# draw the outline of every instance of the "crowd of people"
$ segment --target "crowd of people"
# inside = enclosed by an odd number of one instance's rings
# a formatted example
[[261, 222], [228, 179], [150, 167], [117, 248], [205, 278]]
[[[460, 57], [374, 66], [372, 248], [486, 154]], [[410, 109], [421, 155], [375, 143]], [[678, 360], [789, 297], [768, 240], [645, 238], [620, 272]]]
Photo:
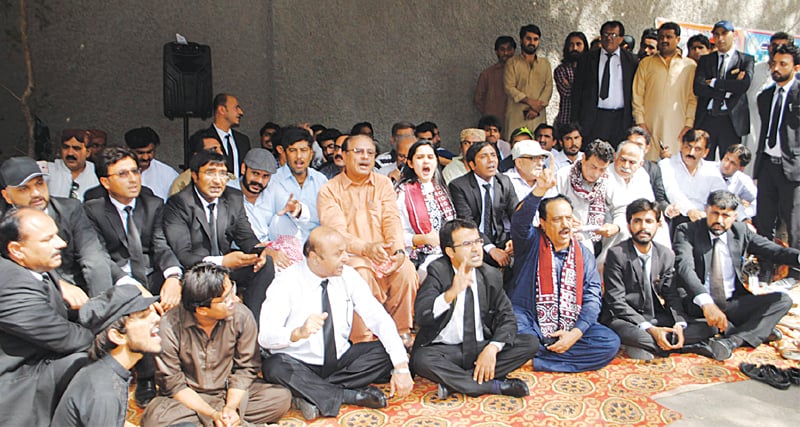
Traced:
[[[566, 36], [563, 61], [552, 73], [547, 59], [536, 55], [542, 31], [533, 24], [520, 28], [518, 55], [514, 38], [501, 35], [494, 46], [499, 61], [481, 74], [474, 101], [485, 117], [459, 134], [458, 154], [443, 148], [436, 123], [397, 122], [391, 127], [390, 150], [380, 154], [369, 122], [356, 123], [347, 133], [320, 125], [263, 125], [255, 148], [237, 128], [244, 113], [234, 94], [218, 94], [213, 100], [214, 124], [191, 135], [189, 165], [181, 174], [155, 157], [161, 139], [149, 126], [129, 130], [123, 144], [107, 144], [103, 131], [70, 129], [61, 132], [59, 157], [53, 163], [15, 156], [0, 164], [3, 210], [0, 231], [0, 383], [14, 398], [0, 402], [0, 425], [123, 425], [130, 381], [135, 370], [135, 402], [144, 409], [142, 426], [266, 424], [277, 421], [293, 404], [307, 420], [338, 415], [342, 404], [386, 408], [387, 396], [373, 384], [390, 383], [390, 397], [409, 395], [416, 375], [436, 382], [440, 400], [452, 394], [528, 396], [526, 383], [506, 376], [531, 360], [534, 371], [575, 372], [602, 369], [623, 349], [627, 357], [644, 360], [686, 352], [726, 361], [737, 347], [752, 347], [782, 338], [775, 326], [793, 305], [786, 293], [752, 293], [752, 283], [770, 280], [776, 265], [800, 266], [800, 82], [800, 52], [786, 32], [772, 35], [768, 64], [755, 64], [752, 56], [735, 49], [733, 23], [716, 22], [711, 38], [694, 36], [681, 53], [679, 25], [670, 22], [644, 32], [638, 54], [621, 21], [603, 23], [595, 49], [579, 31]], [[554, 83], [562, 101], [553, 126], [545, 121]], [[753, 113], [761, 119], [755, 148], [746, 142]], [[772, 242], [781, 222], [789, 234], [788, 248]], [[758, 257], [758, 272], [746, 261], [750, 255]], [[753, 176], [744, 172], [754, 162]]]

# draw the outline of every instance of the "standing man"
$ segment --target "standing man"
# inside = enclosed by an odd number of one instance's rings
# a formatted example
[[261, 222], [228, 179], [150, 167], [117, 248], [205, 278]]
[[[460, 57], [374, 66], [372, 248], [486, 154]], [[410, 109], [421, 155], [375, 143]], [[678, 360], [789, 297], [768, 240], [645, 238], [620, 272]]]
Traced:
[[687, 56], [693, 60], [698, 63], [700, 58], [711, 53], [711, 44], [709, 39], [703, 34], [698, 33], [688, 39], [687, 48], [688, 52]]
[[291, 394], [284, 388], [274, 384], [269, 384], [257, 378], [261, 359], [257, 341], [258, 332], [257, 324], [250, 311], [241, 305], [236, 294], [237, 286], [231, 279], [227, 268], [205, 262], [192, 266], [185, 274], [180, 307], [166, 313], [160, 322], [159, 333], [162, 349], [157, 358], [157, 377], [160, 395], [153, 400], [142, 416], [142, 426], [198, 425], [209, 426], [231, 426], [259, 424], [275, 422], [289, 410]]
[[495, 394], [522, 397], [529, 395], [528, 386], [521, 379], [507, 379], [506, 375], [531, 359], [538, 349], [538, 341], [531, 335], [517, 334], [516, 318], [510, 302], [502, 286], [502, 277], [499, 271], [483, 263], [483, 254], [478, 226], [470, 220], [456, 219], [444, 224], [440, 232], [441, 249], [446, 255], [429, 264], [427, 277], [422, 285], [415, 304], [416, 318], [420, 328], [415, 344], [411, 365], [416, 373], [438, 384], [438, 398], [443, 401], [452, 391], [473, 396]]
[[62, 131], [61, 142], [60, 158], [48, 163], [48, 171], [47, 182], [50, 188], [50, 192], [53, 196], [76, 199], [82, 202], [84, 193], [88, 190], [100, 184], [94, 170], [94, 164], [88, 158], [90, 153], [87, 147], [89, 135], [87, 131], [82, 129], [66, 129]]
[[508, 98], [505, 111], [506, 131], [522, 127], [534, 128], [540, 123], [546, 122], [546, 107], [552, 95], [553, 87], [552, 73], [549, 61], [545, 58], [538, 57], [537, 52], [540, 43], [541, 31], [537, 25], [529, 24], [521, 28], [519, 33], [521, 49], [521, 54], [509, 59], [506, 64], [504, 74], [504, 87]]
[[574, 112], [572, 98], [574, 83], [575, 70], [582, 53], [587, 49], [588, 43], [585, 35], [581, 32], [572, 32], [566, 36], [564, 44], [562, 61], [556, 68], [553, 73], [556, 87], [560, 97], [559, 110], [555, 120], [555, 125], [565, 124], [572, 121]]
[[639, 62], [630, 51], [620, 47], [625, 32], [624, 25], [618, 21], [608, 21], [602, 25], [600, 31], [601, 49], [583, 55], [577, 65], [575, 84], [572, 94], [572, 102], [575, 108], [575, 120], [580, 123], [588, 140], [600, 139], [608, 142], [615, 148], [624, 138], [625, 130], [630, 127], [633, 121], [632, 112], [632, 88], [634, 76]]
[[646, 57], [651, 56], [656, 54], [658, 50], [658, 36], [657, 29], [653, 28], [648, 28], [643, 31], [640, 40], [640, 47], [637, 53], [637, 57], [640, 61]]
[[[375, 408], [387, 407], [387, 400], [382, 391], [369, 384], [390, 382], [390, 397], [403, 398], [409, 394], [413, 386], [406, 353], [394, 323], [358, 272], [346, 264], [350, 250], [345, 236], [334, 229], [323, 225], [312, 231], [303, 248], [304, 261], [287, 269], [270, 288], [265, 302], [258, 341], [270, 354], [263, 360], [262, 369], [264, 379], [281, 384], [293, 391], [295, 405], [309, 422], [319, 416], [334, 417], [338, 415], [341, 405], [346, 404]], [[370, 329], [376, 332], [379, 341], [351, 343], [353, 314], [359, 315]]]
[[226, 164], [228, 171], [238, 178], [240, 175], [239, 167], [247, 152], [250, 148], [250, 141], [247, 136], [232, 128], [240, 126], [241, 117], [244, 115], [243, 110], [239, 104], [237, 98], [232, 95], [224, 93], [220, 93], [214, 97], [213, 103], [214, 113], [214, 121], [212, 125], [209, 129], [212, 133], [220, 142], [226, 158]]
[[746, 93], [750, 85], [753, 75], [754, 59], [752, 55], [740, 52], [735, 47], [735, 35], [733, 25], [728, 21], [718, 21], [713, 28], [713, 34], [717, 50], [701, 58], [698, 62], [693, 85], [694, 92], [698, 99], [695, 121], [695, 126], [708, 132], [710, 136], [708, 160], [716, 159], [718, 146], [720, 160], [729, 146], [741, 143], [742, 137], [750, 132], [748, 103]]
[[786, 32], [781, 31], [775, 33], [771, 36], [766, 60], [757, 63], [754, 67], [753, 79], [747, 93], [749, 105], [750, 121], [750, 131], [747, 136], [746, 147], [753, 149], [758, 146], [762, 123], [759, 116], [759, 110], [757, 100], [758, 95], [764, 90], [773, 85], [774, 81], [771, 75], [771, 65], [770, 60], [776, 48], [781, 45], [787, 45], [794, 42], [794, 37]]
[[141, 185], [150, 188], [156, 196], [165, 201], [168, 197], [171, 184], [178, 177], [178, 173], [170, 166], [156, 159], [155, 160], [156, 148], [160, 143], [160, 139], [157, 133], [151, 127], [140, 127], [128, 131], [125, 135], [125, 142], [127, 146], [136, 156], [141, 174]]
[[693, 127], [697, 104], [697, 100], [692, 88], [696, 64], [690, 59], [683, 56], [678, 49], [681, 30], [679, 25], [673, 22], [668, 22], [661, 25], [658, 31], [658, 54], [642, 59], [636, 72], [633, 84], [633, 114], [635, 123], [649, 132], [655, 141], [646, 155], [647, 160], [658, 161], [661, 157], [659, 148], [668, 148], [670, 154], [678, 151], [682, 136]]
[[482, 71], [479, 76], [474, 97], [474, 102], [479, 111], [482, 116], [495, 116], [504, 124], [505, 113], [507, 98], [503, 82], [504, 68], [507, 61], [514, 56], [517, 46], [512, 37], [508, 36], [500, 36], [495, 41], [494, 48], [497, 59], [497, 63]]

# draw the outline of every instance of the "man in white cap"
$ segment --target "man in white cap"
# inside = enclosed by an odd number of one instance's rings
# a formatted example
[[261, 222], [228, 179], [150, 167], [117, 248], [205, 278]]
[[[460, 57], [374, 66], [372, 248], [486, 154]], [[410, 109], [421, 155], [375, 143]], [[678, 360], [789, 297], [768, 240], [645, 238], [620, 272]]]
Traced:
[[[523, 199], [534, 189], [536, 178], [542, 173], [546, 159], [550, 157], [550, 152], [541, 148], [538, 142], [531, 140], [524, 140], [516, 143], [513, 148], [511, 153], [514, 163], [514, 167], [503, 173], [510, 179], [519, 200]], [[552, 196], [556, 195], [555, 190], [551, 188]]]

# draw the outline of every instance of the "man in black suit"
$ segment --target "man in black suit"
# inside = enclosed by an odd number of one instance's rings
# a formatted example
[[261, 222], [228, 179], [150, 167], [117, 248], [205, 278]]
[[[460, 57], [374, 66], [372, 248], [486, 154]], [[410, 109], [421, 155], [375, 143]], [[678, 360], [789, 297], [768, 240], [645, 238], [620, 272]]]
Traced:
[[[513, 185], [508, 177], [497, 173], [498, 155], [496, 148], [488, 142], [478, 142], [471, 145], [466, 154], [466, 160], [471, 171], [448, 184], [458, 218], [469, 219], [478, 224], [484, 244], [483, 248], [487, 255], [486, 262], [495, 267], [506, 267], [510, 266], [513, 249], [510, 237], [510, 220], [518, 201]], [[491, 209], [484, 208], [491, 205]]]
[[143, 288], [125, 285], [110, 288], [101, 295], [84, 303], [78, 312], [69, 313], [58, 286], [58, 276], [54, 271], [62, 261], [60, 253], [66, 246], [53, 219], [39, 209], [24, 207], [10, 209], [0, 220], [0, 320], [0, 387], [7, 396], [0, 400], [0, 426], [49, 426], [56, 406], [74, 374], [89, 361], [86, 351], [99, 331], [105, 328], [107, 320], [114, 317], [124, 305], [142, 294]]
[[671, 249], [652, 241], [661, 221], [661, 213], [656, 204], [644, 199], [637, 199], [629, 204], [626, 210], [626, 217], [631, 238], [621, 242], [609, 249], [603, 274], [605, 287], [600, 321], [616, 332], [630, 357], [642, 360], [652, 360], [655, 355], [666, 356], [671, 352], [694, 352], [714, 357], [706, 344], [696, 344], [712, 334], [707, 326], [698, 322], [687, 323], [687, 316], [682, 305], [682, 300], [673, 282], [674, 270], [674, 255]]
[[444, 399], [452, 392], [460, 392], [473, 397], [488, 394], [499, 394], [521, 397], [529, 395], [528, 386], [520, 379], [505, 379], [507, 374], [523, 365], [538, 351], [538, 341], [530, 334], [517, 334], [516, 318], [510, 302], [504, 291], [500, 271], [483, 263], [482, 241], [476, 224], [472, 220], [456, 219], [446, 223], [439, 232], [442, 251], [447, 255], [430, 264], [427, 277], [419, 289], [415, 303], [415, 313], [419, 328], [410, 365], [416, 373], [437, 383], [439, 399]]
[[189, 161], [193, 183], [169, 198], [166, 204], [163, 217], [163, 228], [167, 241], [184, 269], [202, 261], [224, 266], [231, 269], [231, 277], [242, 289], [243, 302], [253, 313], [256, 319], [260, 319], [260, 309], [266, 295], [266, 289], [274, 278], [274, 268], [272, 258], [267, 256], [252, 230], [244, 208], [241, 191], [226, 186], [228, 175], [225, 157], [215, 152], [201, 151]]
[[633, 124], [632, 107], [632, 88], [633, 80], [638, 64], [636, 57], [629, 50], [620, 48], [625, 32], [624, 25], [618, 21], [608, 21], [601, 26], [600, 33], [601, 49], [588, 51], [581, 56], [576, 69], [572, 97], [575, 119], [583, 126], [585, 138], [589, 141], [600, 139], [608, 142], [615, 148], [625, 137], [625, 130]]
[[800, 83], [795, 75], [800, 71], [800, 49], [792, 45], [776, 47], [771, 60], [771, 72], [775, 85], [763, 91], [757, 98], [759, 114], [762, 123], [754, 169], [754, 175], [758, 183], [757, 208], [754, 224], [760, 234], [771, 240], [773, 236], [777, 217], [787, 225], [790, 246], [800, 250]]
[[237, 98], [232, 95], [224, 93], [220, 93], [215, 96], [213, 101], [214, 115], [214, 121], [209, 130], [220, 142], [226, 158], [226, 164], [228, 171], [234, 174], [238, 178], [240, 175], [239, 167], [250, 147], [250, 141], [247, 136], [232, 128], [240, 126], [241, 117], [244, 115], [243, 110], [239, 104]]
[[5, 161], [0, 168], [0, 173], [4, 186], [0, 192], [8, 205], [16, 207], [30, 207], [43, 211], [53, 218], [59, 228], [59, 235], [68, 245], [61, 251], [62, 263], [56, 269], [60, 277], [60, 283], [65, 299], [72, 308], [78, 308], [89, 297], [97, 296], [115, 284], [138, 284], [112, 262], [99, 240], [79, 201], [67, 198], [51, 197], [43, 173], [33, 159], [26, 157], [14, 157]]
[[683, 306], [691, 319], [703, 318], [709, 327], [718, 329], [723, 336], [711, 338], [708, 343], [719, 361], [729, 358], [735, 348], [745, 345], [756, 347], [764, 342], [780, 339], [780, 334], [775, 326], [792, 306], [792, 299], [784, 293], [753, 295], [744, 286], [745, 279], [742, 267], [745, 252], [760, 258], [793, 266], [800, 266], [800, 251], [792, 248], [783, 248], [751, 230], [745, 223], [736, 222], [738, 201], [734, 194], [726, 190], [718, 190], [711, 193], [707, 199], [706, 218], [679, 225], [676, 230], [673, 246], [676, 258], [676, 284], [688, 294]]
[[734, 28], [730, 22], [722, 20], [716, 23], [712, 28], [717, 50], [699, 58], [693, 85], [694, 93], [698, 97], [695, 119], [695, 127], [706, 131], [711, 135], [708, 143], [709, 153], [706, 158], [713, 161], [718, 147], [720, 160], [730, 145], [741, 143], [742, 137], [749, 133], [749, 107], [746, 93], [753, 77], [754, 63], [753, 56], [736, 50], [734, 46], [735, 41]]

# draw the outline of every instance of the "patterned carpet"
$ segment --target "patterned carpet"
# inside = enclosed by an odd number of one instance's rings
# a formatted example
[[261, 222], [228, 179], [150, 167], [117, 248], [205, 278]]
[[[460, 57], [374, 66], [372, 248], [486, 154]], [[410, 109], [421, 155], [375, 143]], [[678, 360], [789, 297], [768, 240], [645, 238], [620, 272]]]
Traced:
[[[436, 396], [436, 384], [418, 377], [412, 395], [401, 400], [391, 399], [388, 408], [379, 411], [344, 405], [338, 418], [321, 418], [308, 424], [294, 408], [279, 421], [280, 426], [419, 426], [423, 427], [492, 426], [567, 426], [572, 427], [604, 425], [609, 426], [663, 426], [681, 418], [681, 413], [660, 406], [651, 397], [684, 385], [734, 382], [748, 379], [738, 371], [739, 362], [760, 363], [772, 363], [779, 367], [798, 366], [795, 362], [784, 361], [772, 346], [763, 345], [755, 349], [737, 349], [730, 361], [720, 362], [693, 355], [677, 355], [648, 362], [631, 360], [621, 354], [608, 366], [600, 371], [577, 374], [557, 374], [532, 372], [530, 363], [510, 375], [522, 379], [529, 385], [531, 395], [523, 400], [501, 396], [485, 396], [481, 398], [466, 398], [458, 393], [441, 402]], [[142, 413], [137, 409], [130, 409], [128, 419], [137, 424]], [[136, 408], [131, 397], [130, 408]], [[388, 384], [383, 389], [388, 395]]]

